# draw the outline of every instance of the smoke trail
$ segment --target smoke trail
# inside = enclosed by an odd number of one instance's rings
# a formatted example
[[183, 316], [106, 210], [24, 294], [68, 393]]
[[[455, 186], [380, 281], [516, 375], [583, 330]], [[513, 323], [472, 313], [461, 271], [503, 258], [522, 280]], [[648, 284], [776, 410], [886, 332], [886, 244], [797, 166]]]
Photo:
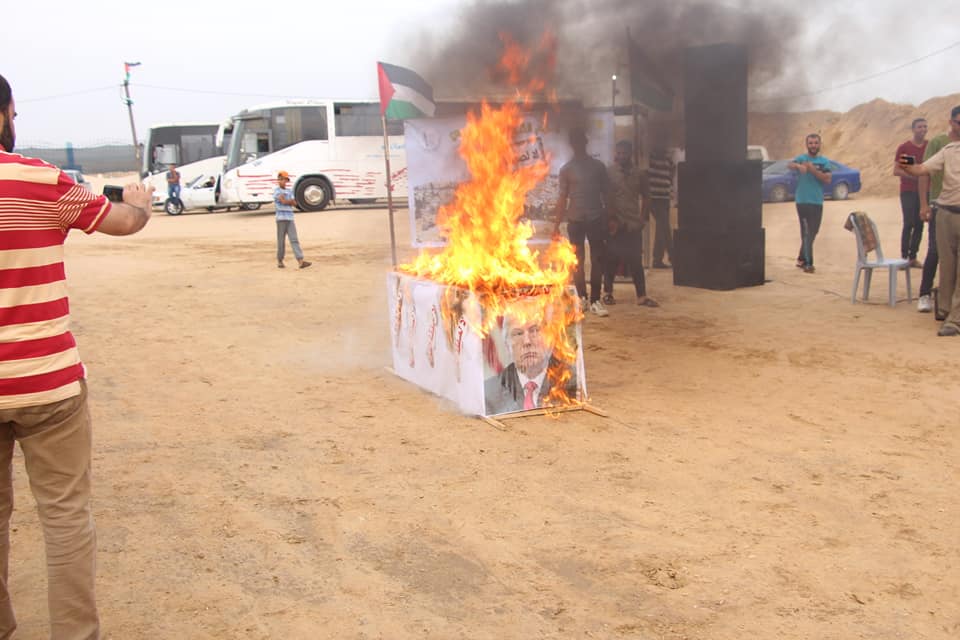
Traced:
[[780, 2], [754, 2], [747, 0], [724, 3], [689, 0], [526, 0], [512, 1], [480, 1], [463, 8], [443, 35], [424, 31], [417, 36], [413, 66], [433, 83], [440, 97], [448, 99], [496, 95], [507, 90], [491, 72], [502, 51], [502, 34], [525, 47], [535, 47], [547, 29], [557, 37], [557, 71], [553, 83], [561, 97], [579, 98], [589, 105], [609, 104], [611, 75], [616, 74], [625, 79], [628, 74], [627, 31], [639, 50], [644, 74], [680, 95], [684, 48], [720, 42], [744, 43], [749, 50], [751, 98], [764, 103], [765, 110], [798, 105], [781, 105], [769, 100], [772, 96], [801, 94], [807, 85], [807, 68], [796, 54], [801, 48], [802, 26], [823, 2], [816, 0], [799, 7]]

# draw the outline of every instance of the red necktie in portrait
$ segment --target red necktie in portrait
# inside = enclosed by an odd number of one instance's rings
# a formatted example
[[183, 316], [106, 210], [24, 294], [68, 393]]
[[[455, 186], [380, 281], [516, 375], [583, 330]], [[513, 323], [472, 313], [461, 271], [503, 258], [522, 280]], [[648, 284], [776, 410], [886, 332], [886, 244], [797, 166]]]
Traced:
[[528, 381], [524, 387], [525, 389], [524, 404], [523, 406], [524, 410], [536, 409], [536, 405], [534, 399], [534, 394], [538, 386], [536, 382], [532, 381]]

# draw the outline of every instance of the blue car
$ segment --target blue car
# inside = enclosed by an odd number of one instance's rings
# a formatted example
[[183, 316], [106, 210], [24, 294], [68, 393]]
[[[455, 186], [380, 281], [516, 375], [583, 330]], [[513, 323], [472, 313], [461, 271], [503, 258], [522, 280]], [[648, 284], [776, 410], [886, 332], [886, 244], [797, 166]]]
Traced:
[[[763, 169], [762, 180], [762, 197], [764, 202], [782, 202], [794, 199], [799, 173], [786, 166], [793, 160], [778, 160]], [[860, 171], [831, 160], [831, 183], [824, 186], [824, 196], [836, 200], [844, 200], [852, 193], [858, 192], [861, 188]]]

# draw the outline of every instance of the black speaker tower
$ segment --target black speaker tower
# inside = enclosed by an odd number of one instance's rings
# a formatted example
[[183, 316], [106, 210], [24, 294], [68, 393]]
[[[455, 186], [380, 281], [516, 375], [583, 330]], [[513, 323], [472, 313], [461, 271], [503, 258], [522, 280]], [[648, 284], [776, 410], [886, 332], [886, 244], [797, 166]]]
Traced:
[[747, 50], [743, 45], [717, 44], [687, 49], [684, 66], [684, 87], [685, 160], [678, 166], [678, 228], [674, 234], [673, 272], [675, 285], [724, 290], [764, 284], [765, 237], [762, 225], [761, 160], [746, 160], [747, 140]]

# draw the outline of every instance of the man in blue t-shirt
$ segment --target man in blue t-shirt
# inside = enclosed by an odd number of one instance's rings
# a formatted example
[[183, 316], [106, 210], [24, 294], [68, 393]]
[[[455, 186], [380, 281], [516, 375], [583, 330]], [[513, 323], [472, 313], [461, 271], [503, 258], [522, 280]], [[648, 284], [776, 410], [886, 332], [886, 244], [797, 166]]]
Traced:
[[815, 273], [813, 257], [813, 243], [821, 225], [824, 199], [823, 187], [831, 183], [831, 165], [828, 159], [820, 155], [822, 142], [819, 134], [812, 133], [806, 136], [807, 153], [796, 157], [787, 167], [800, 173], [795, 196], [795, 201], [801, 229], [801, 246], [796, 265], [807, 273]]
[[284, 268], [284, 260], [287, 236], [289, 238], [291, 247], [301, 269], [309, 267], [312, 263], [305, 260], [299, 241], [294, 220], [294, 206], [296, 202], [293, 192], [288, 186], [290, 178], [287, 171], [282, 170], [278, 172], [277, 179], [278, 186], [275, 188], [273, 197], [276, 211], [277, 237], [277, 268]]

